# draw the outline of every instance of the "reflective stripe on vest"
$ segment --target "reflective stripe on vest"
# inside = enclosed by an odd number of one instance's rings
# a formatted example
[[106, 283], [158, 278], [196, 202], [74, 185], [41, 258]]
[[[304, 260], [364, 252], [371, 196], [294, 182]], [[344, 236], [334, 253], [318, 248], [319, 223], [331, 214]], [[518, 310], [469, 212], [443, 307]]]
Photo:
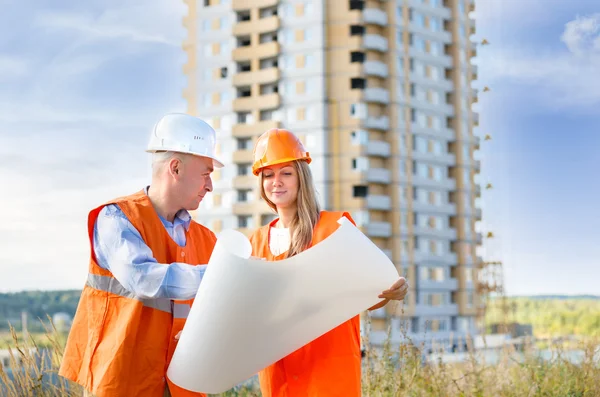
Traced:
[[150, 299], [145, 299], [138, 297], [121, 285], [117, 279], [109, 276], [105, 276], [89, 273], [87, 282], [86, 283], [87, 286], [95, 289], [107, 292], [127, 298], [136, 300], [141, 302], [144, 306], [161, 311], [169, 313], [173, 313], [172, 300], [164, 298]]
[[190, 312], [191, 308], [189, 304], [185, 303], [184, 304], [180, 303], [174, 303], [173, 308], [173, 317], [177, 319], [187, 318]]

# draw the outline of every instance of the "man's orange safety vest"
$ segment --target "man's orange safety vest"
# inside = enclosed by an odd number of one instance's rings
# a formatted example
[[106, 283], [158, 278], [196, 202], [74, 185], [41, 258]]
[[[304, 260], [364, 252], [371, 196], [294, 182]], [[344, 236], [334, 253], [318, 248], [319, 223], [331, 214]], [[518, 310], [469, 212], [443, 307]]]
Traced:
[[[356, 316], [261, 371], [258, 376], [263, 397], [361, 397], [361, 371], [360, 326], [359, 316]], [[277, 221], [277, 219], [267, 225], [260, 228], [250, 237], [253, 249], [253, 256], [263, 258], [272, 261], [285, 259], [286, 253], [274, 257], [269, 247], [269, 230]], [[323, 211], [313, 233], [312, 245], [319, 243], [331, 234], [341, 225], [337, 222], [343, 215], [353, 222], [349, 214], [345, 212], [329, 212]]]
[[[177, 301], [166, 299], [142, 299], [124, 288], [109, 270], [104, 269], [97, 264], [93, 249], [93, 234], [95, 222], [102, 208], [109, 204], [116, 204], [139, 232], [158, 263], [169, 264], [175, 262], [194, 264], [207, 264], [216, 242], [214, 233], [192, 220], [186, 235], [186, 247], [180, 247], [169, 235], [146, 194], [142, 191], [135, 194], [113, 200], [91, 211], [88, 217], [88, 231], [91, 250], [88, 278], [82, 293], [65, 349], [59, 375], [76, 382], [98, 397], [163, 397], [166, 385], [166, 371], [176, 346], [175, 336], [182, 330], [193, 300]], [[204, 394], [191, 392], [178, 387], [169, 382], [169, 388], [172, 396], [204, 396]]]

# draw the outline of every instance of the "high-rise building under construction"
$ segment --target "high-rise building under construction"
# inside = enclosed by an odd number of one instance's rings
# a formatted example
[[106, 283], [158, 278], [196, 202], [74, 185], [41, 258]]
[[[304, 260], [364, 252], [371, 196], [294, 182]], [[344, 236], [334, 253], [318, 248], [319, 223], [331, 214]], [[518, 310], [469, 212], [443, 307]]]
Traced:
[[183, 21], [187, 34], [185, 41], [187, 86], [184, 91], [188, 113], [205, 119], [218, 131], [220, 156], [227, 166], [214, 174], [214, 193], [206, 198], [196, 218], [216, 232], [230, 227], [247, 232], [270, 221], [274, 216], [259, 196], [256, 177], [251, 172], [253, 142], [269, 128], [286, 127], [298, 135], [313, 158], [311, 167], [323, 209], [349, 211], [363, 232], [388, 255], [412, 285], [402, 310], [391, 305], [372, 313], [371, 341], [381, 341], [385, 336], [387, 322], [391, 320], [393, 341], [402, 342], [401, 323], [414, 342], [434, 338], [448, 346], [456, 345], [464, 335], [476, 333], [475, 321], [480, 302], [476, 290], [477, 246], [482, 242], [474, 224], [482, 217], [474, 202], [481, 192], [474, 179], [481, 164], [473, 157], [480, 144], [472, 129], [478, 124], [478, 114], [470, 110], [477, 94], [470, 84], [477, 76], [477, 68], [471, 61], [477, 50], [470, 38], [476, 27], [469, 13], [474, 10], [474, 0], [399, 0], [393, 1], [327, 0], [185, 0], [189, 10]]

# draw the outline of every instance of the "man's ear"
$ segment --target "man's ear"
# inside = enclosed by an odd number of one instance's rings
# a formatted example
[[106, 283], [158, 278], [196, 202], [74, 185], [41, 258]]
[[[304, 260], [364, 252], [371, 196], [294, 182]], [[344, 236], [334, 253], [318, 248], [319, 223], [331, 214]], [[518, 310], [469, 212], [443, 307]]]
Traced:
[[181, 159], [179, 159], [175, 157], [174, 159], [173, 157], [169, 163], [169, 170], [172, 175], [178, 175], [180, 171], [182, 164], [180, 160]]

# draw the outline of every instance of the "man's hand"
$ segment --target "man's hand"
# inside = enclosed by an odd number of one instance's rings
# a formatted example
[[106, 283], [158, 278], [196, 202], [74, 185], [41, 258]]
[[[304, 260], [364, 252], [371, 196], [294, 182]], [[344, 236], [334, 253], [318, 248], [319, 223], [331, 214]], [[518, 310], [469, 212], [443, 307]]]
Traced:
[[396, 300], [400, 301], [404, 299], [408, 291], [409, 286], [408, 283], [404, 277], [400, 277], [389, 289], [383, 291], [378, 297], [382, 299], [391, 300]]
[[181, 339], [180, 338], [180, 334], [181, 336], [182, 331], [180, 331], [175, 335], [174, 339], [177, 340]]

